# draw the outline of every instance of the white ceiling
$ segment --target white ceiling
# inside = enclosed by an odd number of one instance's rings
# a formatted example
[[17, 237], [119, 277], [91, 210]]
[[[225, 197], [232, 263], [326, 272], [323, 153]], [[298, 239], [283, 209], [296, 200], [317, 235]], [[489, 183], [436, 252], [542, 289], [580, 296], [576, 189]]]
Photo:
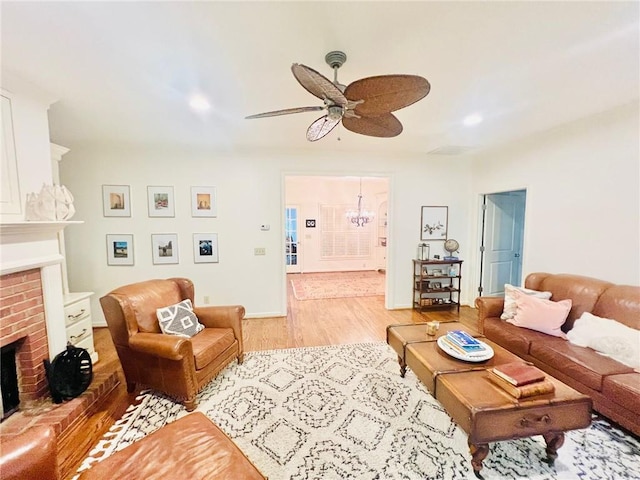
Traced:
[[[59, 99], [50, 109], [51, 137], [54, 142], [70, 147], [89, 142], [206, 148], [213, 151], [265, 150], [332, 150], [406, 153], [425, 152], [448, 146], [488, 147], [630, 102], [638, 102], [640, 81], [639, 2], [344, 2], [1, 2], [2, 39], [1, 48], [2, 71], [39, 85]], [[432, 87], [428, 97], [396, 113], [404, 126], [403, 134], [390, 140], [367, 137], [343, 130], [313, 144], [305, 140], [306, 127], [321, 114], [317, 112], [246, 121], [246, 115], [289, 107], [320, 105], [320, 101], [301, 88], [290, 72], [291, 63], [303, 63], [332, 78], [332, 72], [323, 58], [331, 50], [344, 50], [349, 58], [338, 74], [344, 85], [362, 77], [395, 73], [418, 74], [428, 79]], [[190, 111], [187, 99], [194, 91], [207, 95], [214, 106], [206, 115]], [[478, 111], [486, 120], [474, 128], [462, 126], [464, 116]]]

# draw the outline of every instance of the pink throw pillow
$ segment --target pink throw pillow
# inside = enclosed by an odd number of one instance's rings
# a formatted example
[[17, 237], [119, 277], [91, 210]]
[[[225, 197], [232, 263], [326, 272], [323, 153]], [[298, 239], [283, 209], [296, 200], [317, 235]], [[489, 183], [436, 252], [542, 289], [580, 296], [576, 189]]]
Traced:
[[566, 320], [573, 302], [569, 299], [555, 302], [550, 300], [541, 299], [533, 297], [521, 292], [517, 291], [514, 294], [516, 298], [516, 313], [513, 318], [506, 321], [520, 327], [527, 328], [551, 335], [567, 339], [565, 333], [560, 328]]

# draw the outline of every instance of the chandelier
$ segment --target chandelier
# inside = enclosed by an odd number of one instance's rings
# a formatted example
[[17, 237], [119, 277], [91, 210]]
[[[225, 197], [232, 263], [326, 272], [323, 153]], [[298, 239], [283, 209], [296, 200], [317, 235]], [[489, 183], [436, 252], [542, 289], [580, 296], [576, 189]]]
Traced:
[[362, 180], [360, 177], [360, 190], [358, 195], [357, 210], [348, 210], [346, 214], [348, 220], [353, 224], [358, 227], [362, 227], [374, 219], [374, 213], [363, 209], [362, 204]]

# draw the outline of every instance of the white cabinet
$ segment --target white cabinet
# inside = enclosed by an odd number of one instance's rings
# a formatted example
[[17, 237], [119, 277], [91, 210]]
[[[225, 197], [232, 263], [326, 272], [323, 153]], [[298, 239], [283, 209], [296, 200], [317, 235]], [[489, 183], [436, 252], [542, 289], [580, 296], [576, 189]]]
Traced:
[[91, 314], [90, 298], [94, 292], [77, 292], [75, 293], [66, 293], [64, 296], [64, 310], [67, 341], [75, 346], [86, 349], [89, 353], [94, 364], [98, 361], [98, 355], [95, 349], [93, 339], [93, 332]]

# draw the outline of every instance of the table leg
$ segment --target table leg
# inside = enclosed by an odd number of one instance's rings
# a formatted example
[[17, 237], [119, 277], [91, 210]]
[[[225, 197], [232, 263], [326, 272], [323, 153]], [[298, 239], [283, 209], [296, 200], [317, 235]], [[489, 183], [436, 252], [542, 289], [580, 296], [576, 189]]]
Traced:
[[564, 432], [550, 432], [542, 435], [547, 445], [546, 449], [547, 457], [546, 464], [553, 465], [558, 455], [557, 450], [563, 446], [564, 442]]
[[406, 373], [407, 366], [405, 360], [400, 356], [398, 356], [398, 362], [400, 366], [400, 373], [402, 378], [404, 378]]
[[482, 463], [489, 453], [489, 448], [488, 444], [481, 444], [477, 445], [475, 444], [469, 443], [470, 452], [472, 456], [472, 460], [471, 461], [475, 476], [480, 479], [483, 479], [479, 471], [484, 467]]

